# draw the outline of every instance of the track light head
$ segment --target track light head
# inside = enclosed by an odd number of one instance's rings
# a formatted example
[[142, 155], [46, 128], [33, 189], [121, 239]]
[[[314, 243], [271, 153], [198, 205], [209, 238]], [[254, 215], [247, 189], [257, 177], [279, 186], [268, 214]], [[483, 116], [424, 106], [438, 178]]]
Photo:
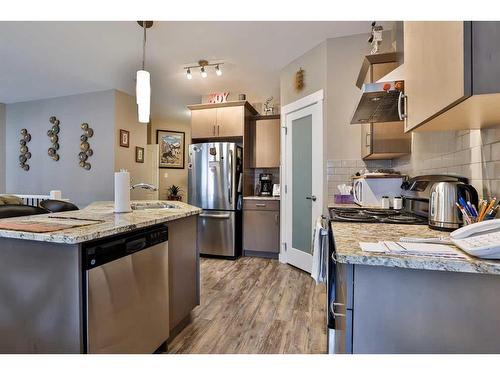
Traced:
[[219, 76], [223, 75], [222, 74], [222, 72], [219, 65], [216, 65], [215, 72], [216, 70], [216, 75]]
[[188, 80], [191, 80], [193, 76], [192, 75], [190, 68], [188, 68], [186, 72], [186, 76]]
[[207, 72], [206, 72], [204, 67], [202, 65], [201, 70], [201, 76], [202, 78], [206, 78], [207, 76]]

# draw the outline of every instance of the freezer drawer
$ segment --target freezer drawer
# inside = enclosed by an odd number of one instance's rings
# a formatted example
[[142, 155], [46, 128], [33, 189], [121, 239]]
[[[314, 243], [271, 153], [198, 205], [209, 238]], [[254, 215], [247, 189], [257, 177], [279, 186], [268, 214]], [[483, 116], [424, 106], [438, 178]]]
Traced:
[[224, 211], [206, 210], [199, 214], [198, 231], [199, 248], [201, 254], [211, 255], [226, 256], [232, 257], [237, 255], [236, 252], [236, 213], [233, 211]]

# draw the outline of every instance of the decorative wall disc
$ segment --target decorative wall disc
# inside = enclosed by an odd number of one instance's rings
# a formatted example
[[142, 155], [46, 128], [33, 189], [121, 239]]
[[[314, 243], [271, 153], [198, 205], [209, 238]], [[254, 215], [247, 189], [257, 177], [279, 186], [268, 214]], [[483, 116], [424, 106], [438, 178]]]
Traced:
[[51, 128], [47, 131], [47, 135], [49, 138], [52, 145], [51, 146], [48, 151], [48, 155], [53, 159], [51, 160], [57, 161], [61, 158], [60, 157], [57, 152], [59, 150], [60, 146], [58, 142], [59, 142], [59, 137], [58, 135], [60, 131], [60, 122], [55, 116], [51, 116], [49, 119], [49, 123], [52, 124]]
[[22, 128], [20, 132], [21, 136], [21, 138], [19, 142], [20, 146], [19, 166], [25, 171], [29, 171], [29, 166], [26, 162], [31, 158], [31, 154], [29, 151], [28, 145], [27, 145], [31, 140], [31, 136], [27, 130], [27, 129]]
[[78, 155], [79, 161], [79, 166], [88, 171], [91, 169], [91, 163], [88, 162], [88, 158], [89, 158], [93, 155], [93, 151], [90, 147], [89, 139], [94, 135], [93, 129], [89, 127], [88, 123], [82, 123], [80, 126], [84, 133], [80, 137], [80, 151]]

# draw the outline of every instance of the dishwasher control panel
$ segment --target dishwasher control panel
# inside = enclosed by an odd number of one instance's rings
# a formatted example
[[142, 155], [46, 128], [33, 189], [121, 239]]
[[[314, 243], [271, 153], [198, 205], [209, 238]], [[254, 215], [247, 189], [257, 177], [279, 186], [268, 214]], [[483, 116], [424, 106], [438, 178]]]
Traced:
[[166, 225], [160, 225], [104, 238], [83, 244], [83, 264], [86, 270], [88, 270], [143, 250], [160, 243], [168, 241], [168, 229]]

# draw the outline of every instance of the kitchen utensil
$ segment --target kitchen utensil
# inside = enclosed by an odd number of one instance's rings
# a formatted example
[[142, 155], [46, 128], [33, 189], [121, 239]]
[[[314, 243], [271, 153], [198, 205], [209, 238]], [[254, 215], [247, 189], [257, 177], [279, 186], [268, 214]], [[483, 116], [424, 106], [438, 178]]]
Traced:
[[393, 202], [393, 208], [397, 210], [402, 209], [403, 205], [403, 202], [401, 197], [394, 197]]
[[[445, 181], [441, 182], [435, 182], [430, 189], [429, 212], [429, 227], [440, 230], [449, 231], [459, 228], [462, 223], [462, 217], [467, 222], [469, 216], [474, 218], [474, 212], [468, 207], [467, 200], [477, 207], [478, 201], [478, 196], [477, 192], [473, 186], [460, 181]], [[459, 212], [462, 210], [457, 209], [457, 201], [464, 208], [464, 213]]]

